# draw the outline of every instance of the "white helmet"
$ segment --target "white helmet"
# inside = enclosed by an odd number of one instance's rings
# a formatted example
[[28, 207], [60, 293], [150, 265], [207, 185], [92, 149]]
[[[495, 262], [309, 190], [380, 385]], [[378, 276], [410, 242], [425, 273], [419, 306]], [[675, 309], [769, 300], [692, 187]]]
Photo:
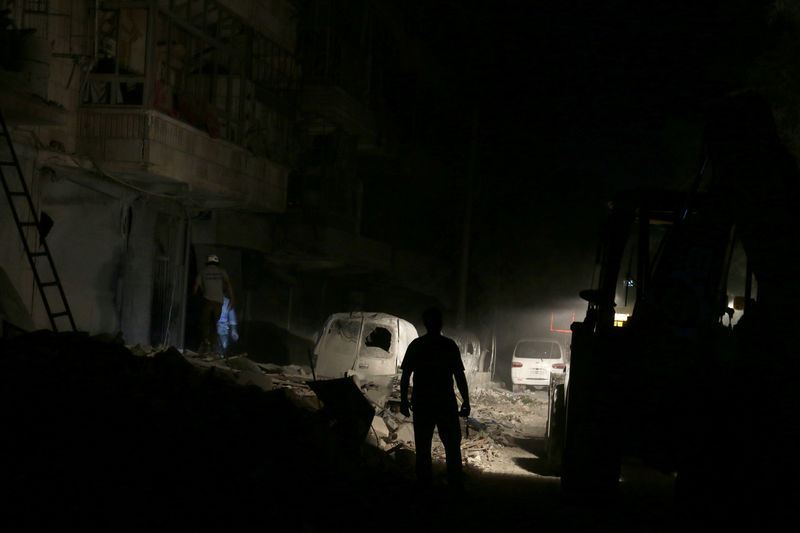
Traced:
[[218, 264], [219, 262], [219, 258], [218, 256], [214, 254], [210, 254], [207, 258], [207, 263], [211, 263]]

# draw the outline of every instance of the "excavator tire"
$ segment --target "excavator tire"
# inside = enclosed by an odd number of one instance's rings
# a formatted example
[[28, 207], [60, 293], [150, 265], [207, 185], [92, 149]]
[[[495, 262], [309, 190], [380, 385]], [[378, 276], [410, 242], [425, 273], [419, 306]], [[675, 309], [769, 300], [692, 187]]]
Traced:
[[561, 467], [563, 440], [566, 421], [566, 413], [564, 396], [565, 394], [565, 387], [563, 383], [555, 386], [549, 393], [549, 403], [546, 438], [546, 459], [549, 472], [556, 474], [560, 473]]

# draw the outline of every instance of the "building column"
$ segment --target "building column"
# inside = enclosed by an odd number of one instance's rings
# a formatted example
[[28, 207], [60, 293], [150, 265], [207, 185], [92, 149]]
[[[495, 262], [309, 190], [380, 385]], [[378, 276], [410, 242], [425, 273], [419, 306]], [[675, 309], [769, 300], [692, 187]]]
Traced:
[[146, 206], [135, 202], [130, 208], [131, 217], [125, 257], [121, 306], [121, 328], [126, 344], [149, 344], [150, 340], [151, 312], [153, 287], [154, 235], [157, 213]]

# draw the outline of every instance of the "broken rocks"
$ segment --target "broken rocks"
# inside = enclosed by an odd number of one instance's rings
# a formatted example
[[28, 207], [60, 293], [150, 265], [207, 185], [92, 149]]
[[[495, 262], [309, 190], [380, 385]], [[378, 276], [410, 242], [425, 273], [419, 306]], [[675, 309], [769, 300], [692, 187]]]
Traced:
[[414, 435], [413, 424], [409, 423], [404, 423], [399, 426], [396, 432], [396, 439], [405, 442], [414, 443]]
[[[166, 516], [180, 515], [182, 521], [190, 521], [196, 508], [199, 523], [223, 517], [223, 511], [257, 509], [259, 514], [283, 511], [294, 495], [302, 492], [308, 482], [324, 492], [356, 490], [359, 486], [348, 482], [347, 474], [360, 468], [356, 460], [348, 461], [324, 420], [295, 407], [285, 394], [240, 386], [223, 375], [250, 372], [221, 366], [191, 364], [175, 348], [136, 355], [114, 340], [104, 342], [84, 335], [40, 332], [0, 341], [0, 417], [9, 436], [0, 447], [4, 475], [13, 482], [14, 496], [5, 503], [36, 530], [55, 529], [57, 523], [79, 518], [103, 526], [125, 517], [132, 529], [142, 529]], [[214, 501], [198, 509], [198, 498]], [[275, 478], [280, 479], [280, 490], [270, 490]]]
[[384, 420], [388, 428], [391, 432], [396, 432], [400, 424], [393, 416], [387, 416]]
[[389, 429], [387, 425], [382, 417], [376, 415], [373, 419], [372, 424], [372, 431], [376, 434], [378, 438], [384, 439], [389, 437], [390, 433]]
[[236, 382], [239, 384], [245, 386], [254, 385], [266, 391], [272, 390], [272, 379], [268, 376], [260, 372], [248, 371], [241, 371]]

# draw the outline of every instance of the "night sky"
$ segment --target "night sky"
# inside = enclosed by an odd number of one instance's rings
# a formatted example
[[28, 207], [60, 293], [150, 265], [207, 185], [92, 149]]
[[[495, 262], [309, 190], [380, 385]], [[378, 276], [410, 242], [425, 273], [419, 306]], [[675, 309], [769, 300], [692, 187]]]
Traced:
[[473, 111], [477, 108], [479, 119], [472, 227], [470, 304], [474, 307], [532, 307], [575, 298], [590, 283], [598, 227], [606, 203], [617, 189], [635, 187], [685, 188], [700, 168], [703, 157], [702, 140], [706, 111], [722, 94], [754, 87], [778, 103], [792, 105], [794, 61], [799, 10], [783, 3], [751, 1], [591, 2], [498, 1], [489, 3], [472, 0], [464, 2], [417, 2], [419, 15], [408, 26], [429, 44], [442, 68], [444, 86], [421, 106], [431, 124], [426, 142], [450, 158], [452, 173], [446, 176], [433, 170], [405, 183], [397, 196], [407, 244], [457, 262], [468, 170]]

